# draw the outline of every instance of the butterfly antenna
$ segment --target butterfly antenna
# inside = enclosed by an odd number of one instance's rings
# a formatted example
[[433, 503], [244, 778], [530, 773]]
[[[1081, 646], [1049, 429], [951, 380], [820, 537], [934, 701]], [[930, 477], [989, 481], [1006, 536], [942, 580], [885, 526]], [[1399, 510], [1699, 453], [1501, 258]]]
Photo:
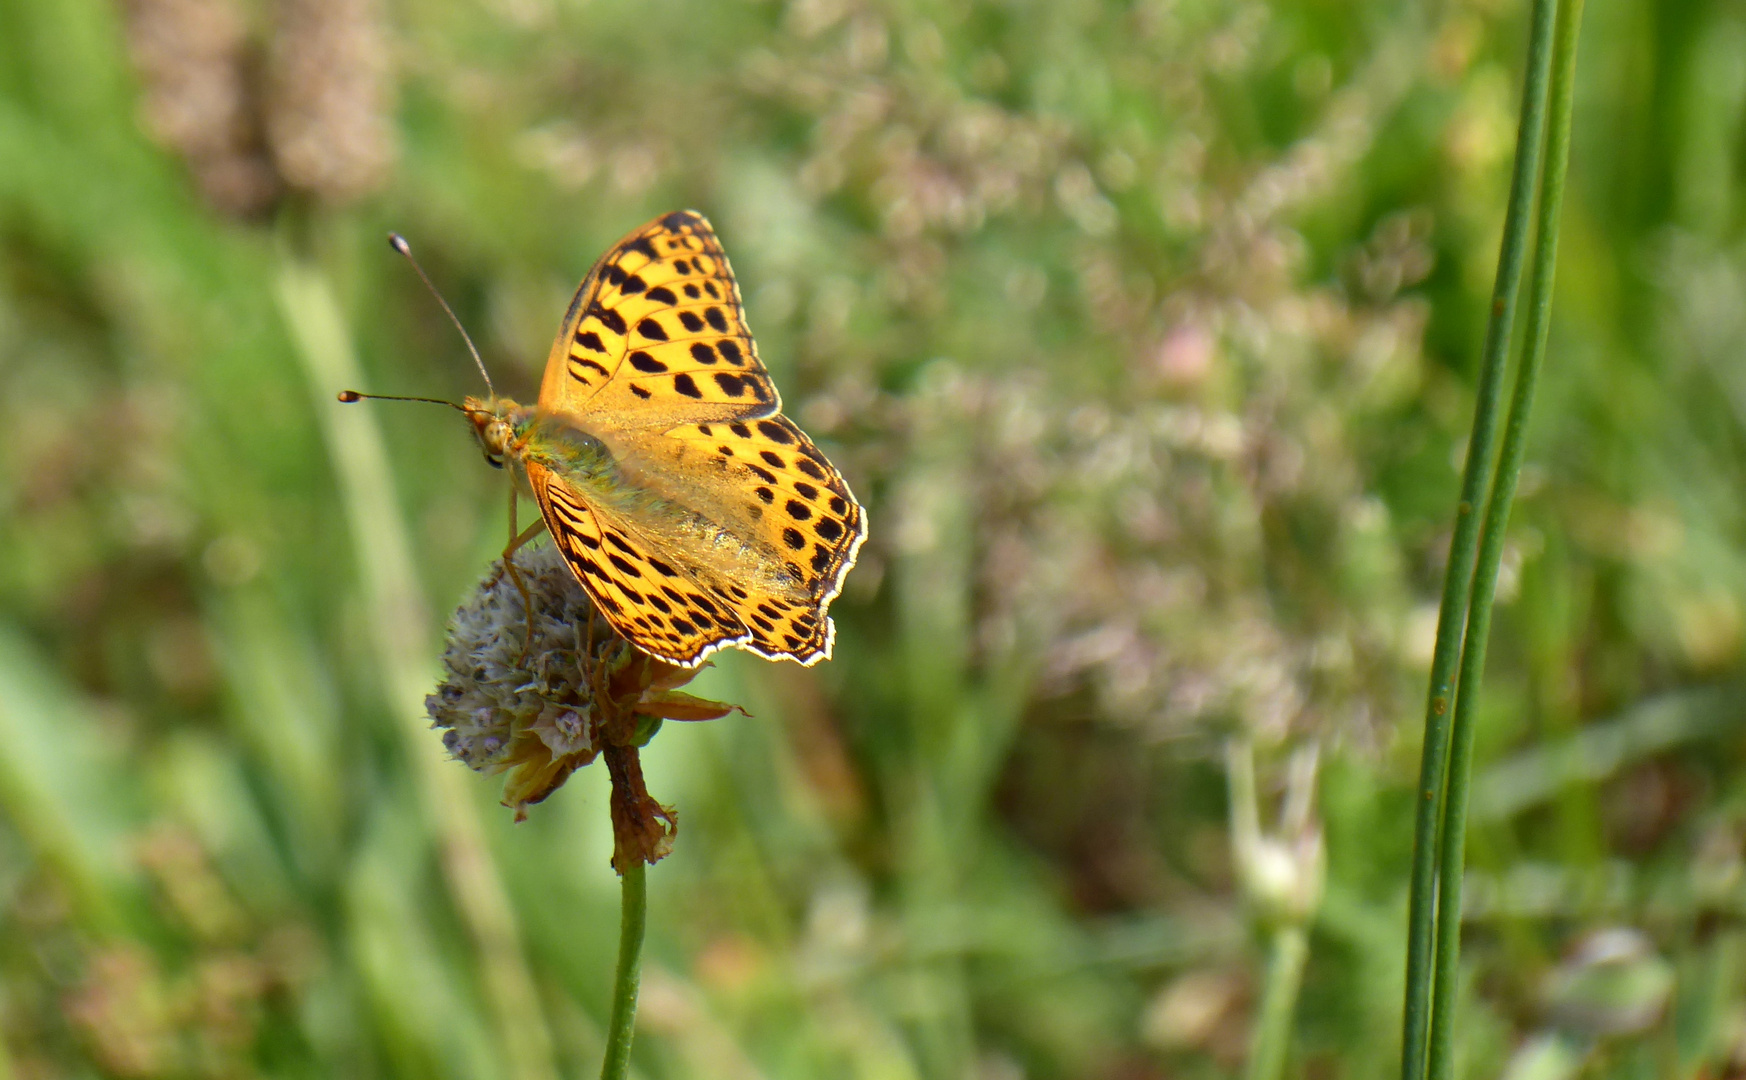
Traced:
[[[407, 241], [399, 233], [389, 233], [389, 244], [410, 262], [419, 276], [460, 333], [486, 384], [490, 395], [495, 397], [494, 387], [479, 352], [461, 322], [413, 255]], [[432, 400], [428, 399], [409, 399], [414, 400]]]
[[363, 393], [352, 390], [345, 390], [338, 393], [338, 400], [344, 403], [350, 403], [368, 399], [424, 402], [442, 404], [467, 414], [465, 407], [452, 401], [423, 397], [371, 394]]

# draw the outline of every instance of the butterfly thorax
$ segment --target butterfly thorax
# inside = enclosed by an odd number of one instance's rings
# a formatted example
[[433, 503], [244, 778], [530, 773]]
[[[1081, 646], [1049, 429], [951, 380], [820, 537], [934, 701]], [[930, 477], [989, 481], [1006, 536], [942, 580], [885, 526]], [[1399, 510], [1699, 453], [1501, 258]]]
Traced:
[[528, 415], [513, 422], [515, 440], [510, 450], [521, 462], [536, 464], [573, 482], [594, 488], [619, 482], [619, 472], [612, 454], [601, 440], [564, 419], [527, 410]]
[[501, 468], [506, 458], [525, 464], [531, 462], [576, 482], [605, 481], [616, 476], [613, 456], [602, 442], [567, 419], [540, 412], [536, 407], [524, 406], [506, 398], [482, 399], [466, 397], [462, 405], [472, 423], [489, 462]]

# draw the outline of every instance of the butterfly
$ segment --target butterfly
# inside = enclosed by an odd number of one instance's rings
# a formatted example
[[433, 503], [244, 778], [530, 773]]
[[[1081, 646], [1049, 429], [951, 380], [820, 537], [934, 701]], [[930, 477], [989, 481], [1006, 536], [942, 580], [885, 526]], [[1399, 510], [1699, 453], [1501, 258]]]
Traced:
[[625, 640], [654, 657], [690, 669], [727, 646], [808, 666], [831, 655], [835, 627], [827, 612], [866, 537], [866, 516], [841, 474], [781, 408], [780, 398], [750, 335], [737, 284], [714, 229], [700, 213], [679, 210], [631, 231], [603, 255], [580, 284], [548, 356], [536, 406], [526, 406], [494, 394], [461, 402], [490, 463], [522, 471], [540, 509], [540, 520], [510, 541], [503, 564], [513, 575], [512, 551], [545, 530], [602, 615]]

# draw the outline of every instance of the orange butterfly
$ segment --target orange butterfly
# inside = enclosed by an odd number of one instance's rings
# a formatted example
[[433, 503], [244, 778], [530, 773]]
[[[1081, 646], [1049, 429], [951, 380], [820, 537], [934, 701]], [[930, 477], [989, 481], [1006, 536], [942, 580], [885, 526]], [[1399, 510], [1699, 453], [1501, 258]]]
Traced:
[[[680, 210], [637, 228], [611, 248], [582, 280], [549, 356], [536, 407], [495, 396], [462, 402], [491, 464], [515, 463], [525, 472], [542, 519], [510, 541], [504, 564], [520, 585], [510, 555], [544, 528], [599, 609], [619, 634], [649, 655], [690, 668], [727, 645], [808, 665], [830, 656], [835, 630], [827, 611], [866, 536], [865, 515], [840, 473], [781, 409], [780, 399], [747, 328], [740, 293], [717, 236], [701, 214]], [[342, 401], [372, 396], [346, 392]]]

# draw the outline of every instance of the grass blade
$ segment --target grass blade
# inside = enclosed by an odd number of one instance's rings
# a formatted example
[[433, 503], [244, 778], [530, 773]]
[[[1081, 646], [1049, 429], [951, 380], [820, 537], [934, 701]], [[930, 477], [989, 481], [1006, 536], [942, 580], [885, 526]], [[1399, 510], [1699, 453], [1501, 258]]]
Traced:
[[1534, 267], [1530, 287], [1525, 346], [1506, 423], [1495, 481], [1486, 511], [1469, 608], [1466, 647], [1460, 668], [1450, 741], [1448, 779], [1441, 834], [1435, 977], [1427, 1076], [1444, 1080], [1453, 1075], [1455, 986], [1459, 960], [1462, 871], [1479, 686], [1482, 677], [1497, 578], [1511, 508], [1525, 452], [1526, 429], [1547, 343], [1562, 197], [1568, 162], [1577, 35], [1583, 0], [1569, 0], [1558, 5], [1553, 45], [1546, 162], [1541, 179]]
[[1496, 444], [1503, 385], [1531, 219], [1534, 180], [1539, 170], [1550, 67], [1552, 29], [1556, 0], [1535, 0], [1515, 160], [1488, 325], [1483, 348], [1474, 416], [1440, 606], [1428, 692], [1414, 834], [1414, 851], [1410, 891], [1406, 989], [1403, 1013], [1402, 1080], [1416, 1080], [1424, 1074], [1426, 1037], [1429, 1022], [1438, 859], [1437, 838], [1455, 678], [1462, 655], [1461, 628], [1465, 621], [1479, 531], [1476, 509], [1484, 497]]

